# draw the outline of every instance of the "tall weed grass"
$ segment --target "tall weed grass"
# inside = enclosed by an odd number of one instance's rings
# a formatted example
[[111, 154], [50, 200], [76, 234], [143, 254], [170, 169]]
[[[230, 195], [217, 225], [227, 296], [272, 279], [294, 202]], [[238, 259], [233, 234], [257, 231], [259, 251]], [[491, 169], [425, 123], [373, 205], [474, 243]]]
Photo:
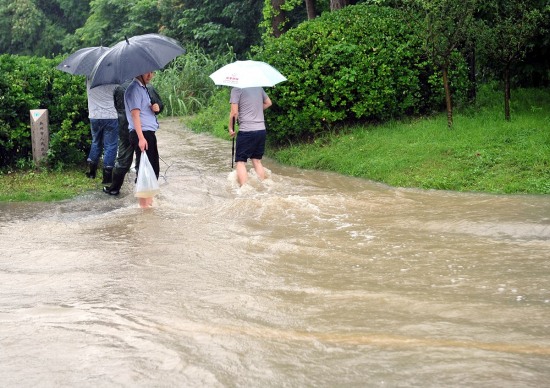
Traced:
[[229, 105], [230, 93], [230, 87], [219, 87], [210, 100], [210, 104], [197, 114], [192, 116], [184, 117], [183, 120], [185, 124], [196, 132], [207, 132], [211, 133], [217, 137], [229, 139], [228, 130], [230, 103]]
[[205, 54], [203, 50], [196, 47], [190, 47], [185, 54], [178, 57], [166, 68], [157, 74], [153, 81], [154, 86], [158, 91], [164, 103], [164, 107], [163, 116], [185, 116], [192, 115], [209, 105], [210, 100], [218, 88], [209, 77], [209, 75], [225, 64], [232, 62], [235, 58], [235, 54], [231, 50], [226, 54], [215, 57]]

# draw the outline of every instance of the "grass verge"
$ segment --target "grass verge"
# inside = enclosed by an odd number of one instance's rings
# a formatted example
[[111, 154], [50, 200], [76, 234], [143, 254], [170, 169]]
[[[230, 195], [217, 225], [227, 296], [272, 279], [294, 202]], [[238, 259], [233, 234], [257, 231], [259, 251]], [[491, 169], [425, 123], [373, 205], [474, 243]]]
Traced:
[[0, 175], [0, 201], [5, 202], [16, 202], [31, 201], [40, 202], [57, 201], [71, 198], [91, 190], [95, 190], [99, 187], [97, 182], [101, 182], [101, 177], [94, 180], [87, 178], [82, 170], [50, 171], [43, 169], [42, 170], [24, 171], [12, 172]]

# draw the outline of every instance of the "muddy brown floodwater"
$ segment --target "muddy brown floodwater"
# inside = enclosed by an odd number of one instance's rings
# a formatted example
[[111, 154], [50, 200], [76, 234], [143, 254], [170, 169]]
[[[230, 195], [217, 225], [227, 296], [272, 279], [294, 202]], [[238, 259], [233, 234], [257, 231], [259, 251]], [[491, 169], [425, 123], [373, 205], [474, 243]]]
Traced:
[[158, 135], [162, 163], [161, 192], [151, 210], [138, 209], [131, 180], [126, 181], [120, 198], [109, 197], [98, 191], [58, 203], [0, 203], [0, 385], [4, 387], [377, 387], [541, 387], [550, 385], [550, 196], [506, 196], [400, 189], [329, 173], [293, 169], [265, 160], [269, 179], [238, 188], [231, 167], [231, 143], [188, 131], [176, 120], [163, 120]]

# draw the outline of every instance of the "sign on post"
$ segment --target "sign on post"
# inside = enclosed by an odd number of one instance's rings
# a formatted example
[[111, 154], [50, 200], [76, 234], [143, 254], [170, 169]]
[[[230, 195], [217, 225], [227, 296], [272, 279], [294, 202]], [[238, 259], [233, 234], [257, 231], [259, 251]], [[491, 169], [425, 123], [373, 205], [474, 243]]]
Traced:
[[49, 145], [48, 110], [45, 109], [30, 110], [31, 122], [31, 131], [32, 151], [34, 163], [38, 166], [43, 158], [47, 156]]

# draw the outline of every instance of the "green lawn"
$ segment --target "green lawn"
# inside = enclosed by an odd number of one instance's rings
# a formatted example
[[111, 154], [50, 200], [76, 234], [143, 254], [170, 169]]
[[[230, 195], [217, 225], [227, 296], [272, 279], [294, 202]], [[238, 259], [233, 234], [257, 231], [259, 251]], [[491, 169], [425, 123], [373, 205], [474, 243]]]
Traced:
[[504, 120], [503, 106], [494, 102], [499, 93], [494, 92], [479, 96], [477, 106], [465, 110], [455, 109], [453, 129], [448, 129], [446, 113], [432, 117], [390, 122], [381, 125], [349, 127], [344, 133], [327, 136], [310, 144], [297, 145], [274, 151], [273, 156], [279, 162], [303, 168], [328, 170], [347, 175], [383, 182], [392, 186], [497, 193], [517, 193], [550, 194], [550, 90], [516, 90], [510, 122]]
[[83, 170], [71, 170], [59, 172], [48, 171], [46, 169], [33, 171], [24, 171], [12, 172], [0, 175], [0, 201], [14, 201], [18, 202], [25, 201], [56, 201], [70, 198], [90, 190], [99, 189], [98, 183], [101, 179], [92, 180], [86, 177]]

